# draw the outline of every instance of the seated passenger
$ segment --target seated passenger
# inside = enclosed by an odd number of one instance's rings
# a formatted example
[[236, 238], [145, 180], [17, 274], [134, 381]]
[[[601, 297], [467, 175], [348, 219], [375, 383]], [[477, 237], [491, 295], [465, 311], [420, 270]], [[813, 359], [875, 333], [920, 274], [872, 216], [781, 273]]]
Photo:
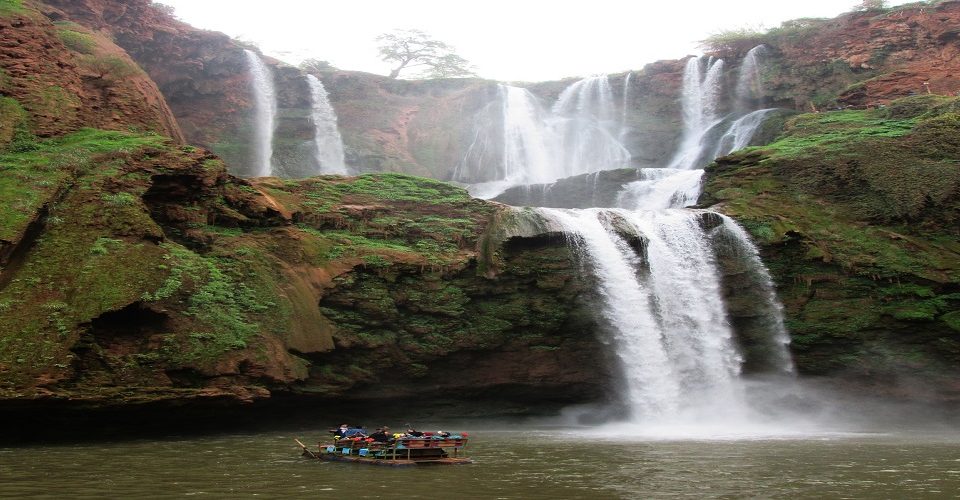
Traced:
[[389, 431], [389, 427], [384, 427], [376, 429], [378, 430], [369, 436], [375, 442], [386, 443], [390, 441]]
[[340, 424], [339, 428], [329, 431], [333, 433], [334, 439], [338, 439], [343, 438], [349, 428], [348, 424]]
[[406, 435], [410, 437], [422, 437], [423, 433], [414, 429], [413, 427], [408, 424], [407, 423], [407, 428]]
[[366, 437], [365, 432], [361, 425], [357, 427], [347, 428], [342, 436], [342, 437], [347, 438], [361, 438]]

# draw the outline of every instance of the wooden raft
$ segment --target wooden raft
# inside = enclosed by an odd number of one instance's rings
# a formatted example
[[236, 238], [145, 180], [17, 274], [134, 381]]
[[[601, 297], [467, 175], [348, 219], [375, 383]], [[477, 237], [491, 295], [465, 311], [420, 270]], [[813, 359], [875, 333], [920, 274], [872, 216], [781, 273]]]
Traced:
[[312, 451], [299, 440], [295, 440], [302, 448], [304, 456], [325, 461], [334, 461], [386, 466], [447, 465], [458, 465], [474, 463], [464, 455], [468, 438], [457, 436], [446, 438], [425, 437], [421, 438], [400, 438], [388, 443], [379, 443], [347, 439], [335, 441], [331, 443], [320, 443], [316, 452]]

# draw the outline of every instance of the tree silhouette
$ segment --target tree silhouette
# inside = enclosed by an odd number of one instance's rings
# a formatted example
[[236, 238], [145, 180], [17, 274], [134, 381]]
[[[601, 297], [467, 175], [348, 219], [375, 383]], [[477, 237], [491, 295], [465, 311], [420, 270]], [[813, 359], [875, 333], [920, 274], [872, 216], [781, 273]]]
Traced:
[[440, 78], [470, 76], [474, 75], [467, 60], [455, 53], [453, 47], [443, 42], [434, 39], [422, 31], [416, 30], [396, 30], [379, 36], [375, 39], [380, 43], [378, 48], [382, 61], [391, 62], [398, 64], [391, 72], [389, 78], [397, 78], [402, 70], [413, 68], [424, 68], [419, 77]]

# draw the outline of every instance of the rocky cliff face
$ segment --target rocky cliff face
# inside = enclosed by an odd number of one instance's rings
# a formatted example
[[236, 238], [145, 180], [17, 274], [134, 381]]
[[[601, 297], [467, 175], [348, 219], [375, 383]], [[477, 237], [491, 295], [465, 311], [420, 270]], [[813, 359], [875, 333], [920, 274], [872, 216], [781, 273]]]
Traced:
[[11, 140], [17, 127], [17, 115], [30, 122], [30, 132], [47, 138], [86, 127], [127, 130], [133, 128], [165, 135], [182, 141], [183, 137], [172, 114], [154, 83], [126, 53], [101, 34], [71, 22], [55, 11], [42, 12], [14, 1], [0, 17], [0, 93], [18, 104], [6, 100], [0, 128], [0, 138]]
[[[726, 58], [726, 87], [732, 95], [741, 60], [747, 49], [762, 43], [769, 48], [763, 64], [764, 93], [755, 105], [787, 107], [803, 111], [849, 105], [864, 106], [927, 91], [946, 95], [960, 90], [956, 25], [960, 20], [960, 2], [948, 1], [935, 5], [852, 13], [830, 20], [801, 20], [718, 49], [714, 55]], [[235, 173], [249, 174], [252, 102], [242, 47], [221, 34], [201, 31], [175, 20], [145, 0], [118, 2], [108, 0], [48, 1], [68, 13], [73, 20], [92, 29], [112, 33], [118, 45], [126, 49], [159, 85], [190, 142], [205, 145], [226, 159]], [[360, 172], [393, 171], [448, 180], [472, 141], [475, 114], [495, 100], [494, 82], [469, 80], [401, 81], [358, 72], [331, 71], [318, 74], [330, 92], [347, 148], [348, 162]], [[624, 140], [636, 166], [660, 166], [675, 148], [681, 126], [678, 100], [684, 63], [680, 61], [659, 61], [632, 73]], [[309, 121], [310, 95], [300, 71], [272, 60], [279, 97], [280, 118], [277, 132], [275, 163], [280, 174], [302, 176], [302, 165], [310, 163], [312, 130]], [[528, 85], [547, 108], [572, 80]], [[622, 103], [624, 74], [610, 75], [613, 98]]]
[[703, 202], [712, 204], [741, 221], [763, 247], [764, 259], [776, 279], [786, 312], [798, 369], [805, 375], [828, 375], [843, 383], [896, 396], [921, 394], [933, 398], [960, 399], [957, 368], [960, 298], [960, 224], [960, 177], [956, 163], [960, 125], [957, 98], [919, 96], [898, 101], [881, 110], [847, 111], [801, 115], [788, 122], [786, 133], [771, 145], [721, 159], [709, 169]]
[[[0, 394], [4, 400], [69, 400], [94, 405], [116, 405], [167, 400], [230, 398], [246, 401], [267, 397], [271, 391], [309, 393], [316, 397], [387, 399], [414, 394], [432, 397], [481, 395], [521, 401], [583, 401], [603, 396], [611, 373], [589, 364], [607, 355], [589, 333], [595, 328], [583, 305], [590, 288], [580, 279], [562, 238], [513, 238], [487, 250], [497, 253], [497, 269], [482, 264], [479, 240], [501, 207], [469, 198], [461, 189], [422, 179], [390, 175], [285, 182], [266, 180], [251, 184], [226, 175], [223, 163], [205, 151], [175, 146], [159, 138], [91, 131], [36, 145], [36, 163], [24, 169], [45, 180], [47, 200], [33, 205], [34, 219], [6, 221], [3, 231], [12, 234], [0, 276], [0, 331], [18, 333], [0, 339]], [[62, 156], [70, 159], [48, 171], [37, 171], [37, 165]]]
[[[464, 191], [442, 183], [394, 174], [246, 181], [229, 175], [223, 159], [199, 147], [178, 145], [179, 132], [164, 103], [164, 95], [189, 141], [208, 145], [244, 172], [250, 99], [242, 48], [222, 35], [194, 30], [144, 1], [52, 0], [38, 10], [28, 2], [0, 2], [0, 282], [0, 398], [4, 405], [50, 401], [97, 406], [210, 400], [255, 401], [277, 393], [369, 401], [409, 396], [569, 404], [605, 398], [616, 370], [591, 309], [594, 289], [558, 233], [516, 230], [504, 205], [470, 199]], [[784, 298], [798, 367], [804, 375], [828, 375], [877, 393], [916, 395], [918, 385], [936, 381], [935, 398], [957, 398], [958, 260], [957, 104], [953, 98], [919, 96], [873, 110], [800, 115], [788, 123], [786, 134], [768, 147], [727, 157], [711, 167], [704, 201], [741, 220], [760, 242]], [[849, 103], [845, 86], [862, 78], [867, 102], [882, 102], [911, 90], [926, 60], [945, 89], [953, 80], [949, 24], [959, 10], [955, 1], [934, 8], [842, 16], [831, 32], [851, 45], [787, 38], [771, 45], [766, 102], [807, 108], [821, 91]], [[470, 135], [473, 113], [489, 103], [496, 84], [474, 80], [407, 82], [349, 72], [320, 73], [338, 110], [351, 159], [364, 171], [399, 170], [444, 178]], [[639, 166], [654, 163], [671, 152], [680, 121], [676, 101], [683, 62], [666, 60], [633, 74], [628, 103], [628, 142]], [[268, 60], [274, 68], [282, 107], [277, 151], [280, 167], [297, 165], [308, 141], [307, 88], [300, 71]], [[732, 322], [745, 340], [755, 321], [733, 265], [725, 267]], [[895, 50], [873, 67], [853, 66], [875, 27]], [[546, 82], [530, 88], [548, 103], [570, 82]], [[614, 93], [622, 100], [624, 75], [614, 76]], [[609, 172], [611, 186], [620, 185], [622, 172]], [[140, 132], [77, 130], [84, 126]], [[164, 92], [135, 68], [135, 59]]]

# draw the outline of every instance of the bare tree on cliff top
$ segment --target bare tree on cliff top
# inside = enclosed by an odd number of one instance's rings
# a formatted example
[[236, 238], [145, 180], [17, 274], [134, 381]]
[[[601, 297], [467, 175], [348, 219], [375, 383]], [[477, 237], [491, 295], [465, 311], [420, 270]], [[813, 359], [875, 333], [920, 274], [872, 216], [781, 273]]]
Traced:
[[440, 78], [470, 76], [474, 75], [467, 60], [455, 53], [452, 47], [443, 42], [433, 39], [424, 32], [417, 30], [396, 30], [377, 37], [381, 59], [386, 62], [391, 62], [399, 64], [390, 73], [389, 78], [397, 78], [402, 70], [418, 67], [424, 69], [419, 76], [430, 78]]

